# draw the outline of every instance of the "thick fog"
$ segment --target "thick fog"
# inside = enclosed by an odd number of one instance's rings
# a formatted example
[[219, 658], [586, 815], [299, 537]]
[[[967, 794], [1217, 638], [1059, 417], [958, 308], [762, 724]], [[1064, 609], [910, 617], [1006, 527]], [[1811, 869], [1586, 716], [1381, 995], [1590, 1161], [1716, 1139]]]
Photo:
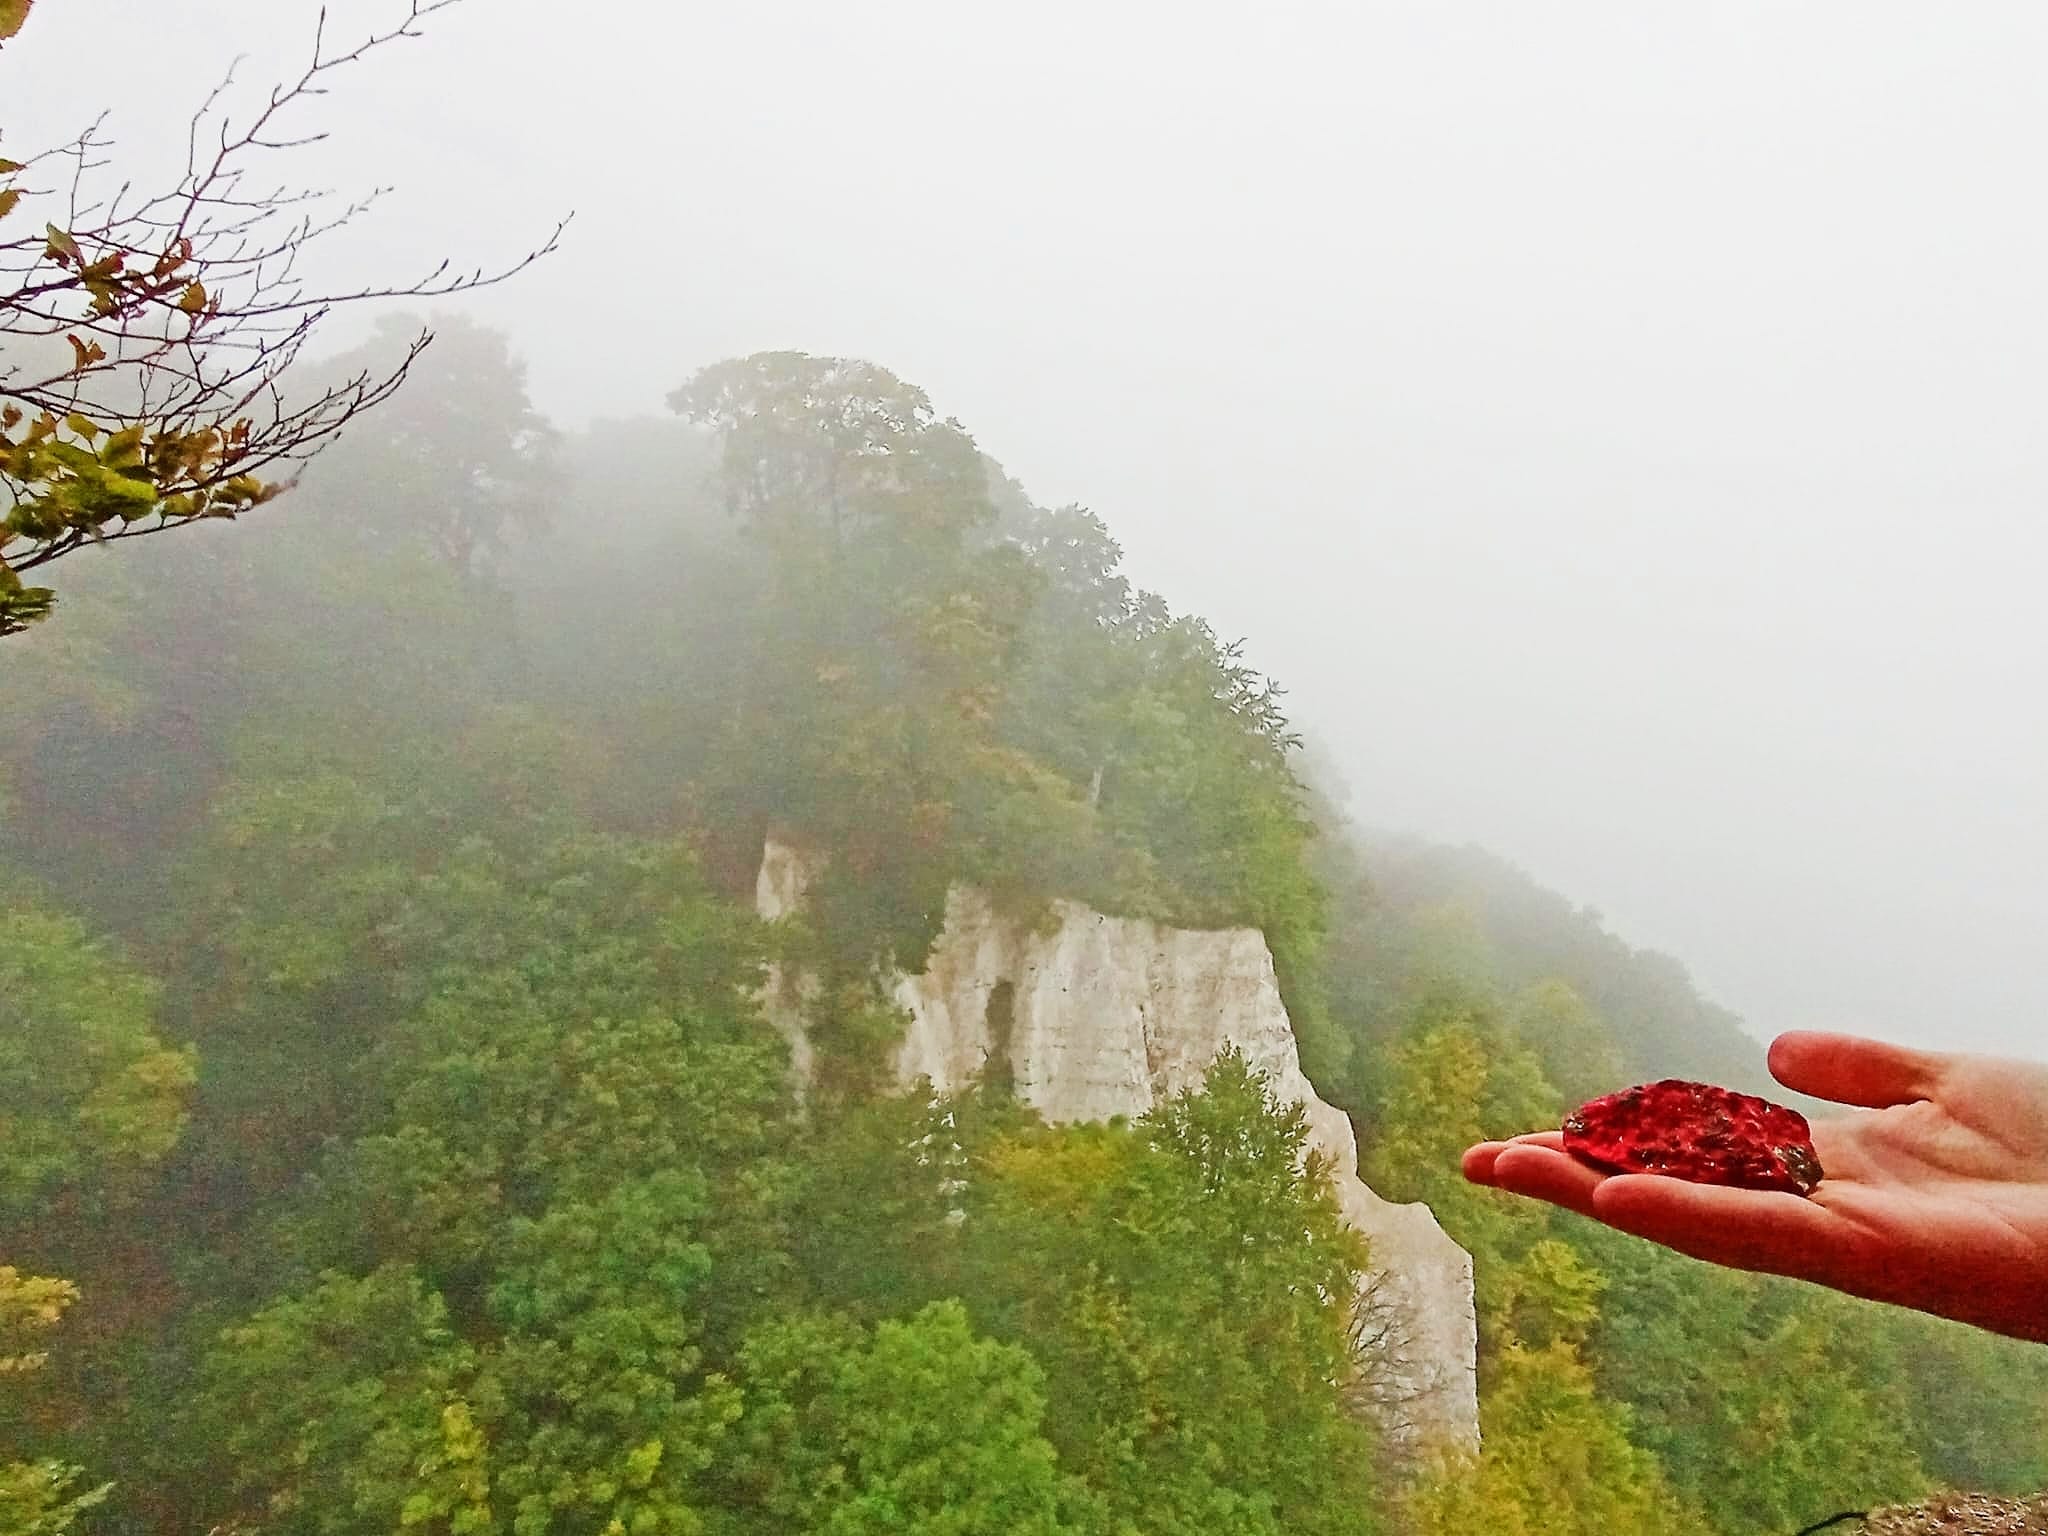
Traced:
[[[448, 251], [481, 262], [521, 251], [571, 207], [580, 211], [558, 256], [467, 307], [517, 337], [541, 404], [563, 422], [649, 412], [699, 364], [770, 346], [867, 356], [922, 385], [1045, 504], [1083, 500], [1108, 519], [1140, 580], [1241, 635], [1343, 766], [1360, 820], [1497, 849], [1644, 944], [1669, 950], [1760, 1033], [1806, 1024], [2048, 1057], [2048, 617], [2039, 598], [2048, 555], [2047, 10], [2025, 3], [1234, 5], [773, 2], [710, 7], [474, 0], [432, 17], [426, 37], [340, 75], [319, 114], [336, 135], [290, 174], [398, 189], [342, 247], [364, 276], [402, 276]], [[299, 0], [194, 0], [144, 27], [133, 0], [44, 0], [0, 69], [18, 149], [80, 127], [85, 101], [120, 101], [110, 129], [146, 161], [237, 51], [255, 89], [309, 45], [314, 7]], [[395, 16], [393, 0], [333, 6], [337, 36]]]

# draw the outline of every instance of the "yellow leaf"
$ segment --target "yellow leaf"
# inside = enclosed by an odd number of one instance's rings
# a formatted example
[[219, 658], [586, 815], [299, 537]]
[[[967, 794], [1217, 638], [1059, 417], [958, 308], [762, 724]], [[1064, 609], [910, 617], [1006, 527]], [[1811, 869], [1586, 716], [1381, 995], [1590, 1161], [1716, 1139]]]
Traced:
[[204, 311], [208, 296], [201, 282], [194, 281], [185, 288], [178, 302], [178, 307], [188, 314], [198, 314]]

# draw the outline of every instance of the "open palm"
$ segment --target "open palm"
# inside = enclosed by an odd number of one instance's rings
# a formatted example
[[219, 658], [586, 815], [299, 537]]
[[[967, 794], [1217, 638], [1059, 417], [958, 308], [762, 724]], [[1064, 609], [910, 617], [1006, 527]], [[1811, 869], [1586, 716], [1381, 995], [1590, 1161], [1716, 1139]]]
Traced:
[[1811, 1196], [1693, 1184], [1667, 1176], [1600, 1173], [1562, 1150], [1562, 1133], [1550, 1130], [1469, 1148], [1463, 1172], [1472, 1181], [1557, 1204], [1689, 1255], [1736, 1268], [1789, 1275], [2021, 1337], [2048, 1342], [2048, 1068], [1985, 1057], [1920, 1052], [1846, 1035], [1794, 1031], [1775, 1040], [1768, 1060], [1774, 1076], [1789, 1088], [1861, 1109], [1812, 1123], [1813, 1140], [1826, 1177]]

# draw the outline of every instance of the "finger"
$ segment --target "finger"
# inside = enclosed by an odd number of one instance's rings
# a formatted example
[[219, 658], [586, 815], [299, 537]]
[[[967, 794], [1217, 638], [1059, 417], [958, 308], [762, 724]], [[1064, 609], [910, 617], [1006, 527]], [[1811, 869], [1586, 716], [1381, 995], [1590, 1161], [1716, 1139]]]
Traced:
[[1869, 1108], [1882, 1108], [1929, 1099], [1953, 1058], [1852, 1035], [1795, 1030], [1776, 1037], [1767, 1057], [1771, 1073], [1786, 1087], [1821, 1098]]
[[1489, 1182], [1495, 1187], [1527, 1197], [1542, 1200], [1585, 1215], [1593, 1215], [1593, 1192], [1608, 1177], [1559, 1149], [1530, 1140], [1519, 1140], [1504, 1145], [1494, 1159]]
[[1474, 1145], [1465, 1151], [1461, 1159], [1461, 1171], [1468, 1181], [1481, 1184], [1491, 1184], [1493, 1168], [1499, 1154], [1508, 1144], [1497, 1140]]
[[1591, 1197], [1591, 1214], [1608, 1225], [1702, 1260], [1738, 1269], [1778, 1274], [1837, 1284], [1858, 1231], [1823, 1207], [1793, 1194], [1697, 1184], [1659, 1175], [1621, 1175], [1603, 1181]]
[[1468, 1177], [1489, 1171], [1500, 1152], [1511, 1146], [1538, 1146], [1561, 1151], [1563, 1144], [1562, 1131], [1546, 1130], [1526, 1133], [1505, 1140], [1492, 1140], [1476, 1144], [1463, 1154], [1462, 1165]]
[[1529, 1145], [1546, 1147], [1556, 1150], [1562, 1148], [1562, 1133], [1558, 1131], [1544, 1131], [1524, 1134], [1505, 1141], [1490, 1141], [1477, 1144], [1466, 1150], [1461, 1159], [1461, 1170], [1468, 1181], [1491, 1185], [1493, 1167], [1500, 1153], [1511, 1146]]

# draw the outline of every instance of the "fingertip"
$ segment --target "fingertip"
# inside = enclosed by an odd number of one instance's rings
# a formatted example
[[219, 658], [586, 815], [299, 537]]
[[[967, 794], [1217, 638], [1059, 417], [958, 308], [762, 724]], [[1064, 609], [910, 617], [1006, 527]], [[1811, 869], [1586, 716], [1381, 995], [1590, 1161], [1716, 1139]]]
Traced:
[[1770, 1044], [1766, 1061], [1774, 1078], [1788, 1088], [1819, 1098], [1875, 1109], [1929, 1098], [1952, 1058], [1864, 1037], [1834, 1032], [1798, 1030], [1781, 1033]]
[[1809, 1084], [1831, 1076], [1830, 1065], [1840, 1059], [1845, 1044], [1861, 1043], [1853, 1037], [1817, 1030], [1792, 1030], [1779, 1033], [1770, 1043], [1766, 1055], [1766, 1065], [1772, 1077], [1782, 1085], [1800, 1092], [1810, 1092]]
[[1766, 1065], [1774, 1079], [1786, 1086], [1794, 1086], [1788, 1079], [1788, 1072], [1796, 1072], [1800, 1055], [1817, 1036], [1814, 1031], [1785, 1031], [1776, 1036], [1767, 1049]]
[[1489, 1141], [1472, 1146], [1465, 1151], [1461, 1160], [1461, 1171], [1468, 1181], [1479, 1184], [1492, 1185], [1495, 1161], [1506, 1144], [1498, 1141]]

